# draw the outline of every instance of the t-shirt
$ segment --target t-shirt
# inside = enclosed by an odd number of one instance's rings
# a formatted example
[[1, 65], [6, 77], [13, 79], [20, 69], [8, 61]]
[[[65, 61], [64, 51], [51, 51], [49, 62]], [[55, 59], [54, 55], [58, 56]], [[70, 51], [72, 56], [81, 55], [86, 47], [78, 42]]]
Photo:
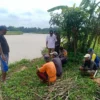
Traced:
[[48, 80], [49, 82], [53, 82], [56, 81], [56, 70], [55, 66], [53, 62], [49, 62], [45, 64], [40, 68], [39, 67], [39, 71], [45, 73], [46, 72], [48, 76]]
[[97, 66], [96, 63], [90, 60], [91, 61], [85, 61], [83, 65], [81, 65], [85, 68], [89, 68], [89, 70], [97, 70]]
[[92, 59], [90, 60], [95, 61], [96, 57], [96, 54], [93, 53], [92, 55]]
[[55, 48], [55, 43], [57, 40], [55, 35], [54, 34], [51, 36], [49, 35], [51, 34], [49, 34], [46, 39], [46, 42], [48, 42], [47, 47], [50, 48]]
[[91, 60], [95, 62], [97, 66], [98, 67], [99, 67], [99, 63], [100, 61], [99, 57], [94, 53], [93, 52]]
[[54, 62], [57, 72], [57, 76], [61, 76], [62, 74], [62, 63], [59, 57], [56, 57], [55, 59], [54, 57], [52, 61]]
[[6, 54], [8, 54], [10, 50], [9, 51], [9, 46], [5, 37], [3, 36], [5, 35], [0, 35], [0, 41], [3, 53]]

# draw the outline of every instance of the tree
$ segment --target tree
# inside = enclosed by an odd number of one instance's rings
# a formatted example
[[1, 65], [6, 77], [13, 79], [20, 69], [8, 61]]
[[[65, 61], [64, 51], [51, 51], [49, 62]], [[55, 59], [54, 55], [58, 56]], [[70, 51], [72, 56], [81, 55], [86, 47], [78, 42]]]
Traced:
[[[75, 55], [78, 51], [82, 52], [86, 52], [86, 51], [91, 45], [93, 41], [93, 40], [97, 40], [98, 28], [100, 28], [100, 24], [98, 20], [100, 20], [99, 16], [97, 15], [100, 13], [99, 11], [98, 6], [99, 3], [93, 2], [91, 4], [91, 0], [83, 0], [80, 7], [75, 7], [75, 3], [73, 6], [74, 7], [62, 6], [58, 6], [53, 8], [47, 11], [51, 12], [51, 16], [50, 25], [55, 25], [62, 29], [63, 35], [64, 37], [67, 36], [66, 41], [67, 42], [66, 45], [68, 50], [73, 51], [74, 51]], [[60, 9], [61, 9], [61, 13], [54, 13], [53, 11], [57, 10]], [[97, 9], [98, 11], [99, 13], [98, 12], [97, 14]], [[87, 4], [88, 1], [88, 6]], [[95, 46], [95, 41], [94, 44]]]

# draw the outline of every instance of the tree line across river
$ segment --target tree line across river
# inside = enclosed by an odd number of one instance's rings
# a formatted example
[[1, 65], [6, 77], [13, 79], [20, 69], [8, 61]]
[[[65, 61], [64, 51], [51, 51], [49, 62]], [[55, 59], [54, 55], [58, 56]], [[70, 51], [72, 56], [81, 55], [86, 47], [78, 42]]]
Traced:
[[30, 27], [32, 28], [24, 27], [18, 27], [11, 26], [7, 27], [8, 31], [20, 31], [24, 33], [40, 33], [47, 34], [48, 33], [50, 29], [57, 30], [57, 28], [42, 28]]

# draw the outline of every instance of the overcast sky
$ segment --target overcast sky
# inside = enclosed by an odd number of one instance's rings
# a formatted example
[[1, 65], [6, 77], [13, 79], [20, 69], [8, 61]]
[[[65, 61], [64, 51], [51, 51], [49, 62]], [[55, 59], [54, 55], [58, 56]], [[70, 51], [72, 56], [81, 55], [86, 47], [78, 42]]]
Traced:
[[50, 17], [49, 13], [46, 11], [49, 9], [56, 6], [61, 5], [65, 5], [72, 6], [75, 2], [77, 6], [78, 5], [79, 5], [81, 1], [82, 0], [0, 0], [0, 25], [15, 26], [19, 27], [17, 26], [33, 27], [39, 27], [43, 28], [45, 27], [49, 27], [49, 23]]

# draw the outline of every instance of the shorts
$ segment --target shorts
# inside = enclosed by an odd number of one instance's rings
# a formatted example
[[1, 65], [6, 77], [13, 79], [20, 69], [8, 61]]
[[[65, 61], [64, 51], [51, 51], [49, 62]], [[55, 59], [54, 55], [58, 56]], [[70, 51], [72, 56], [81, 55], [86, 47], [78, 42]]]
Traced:
[[[9, 58], [9, 54], [4, 54], [6, 58], [6, 62], [8, 65]], [[1, 69], [3, 72], [3, 66], [1, 62], [1, 59], [0, 61]]]

